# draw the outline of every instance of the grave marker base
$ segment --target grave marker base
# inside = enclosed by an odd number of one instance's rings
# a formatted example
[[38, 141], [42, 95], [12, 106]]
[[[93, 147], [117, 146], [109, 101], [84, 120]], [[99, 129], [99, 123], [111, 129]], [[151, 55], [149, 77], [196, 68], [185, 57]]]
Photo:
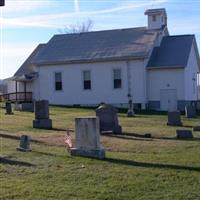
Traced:
[[14, 113], [12, 112], [10, 113], [5, 113], [5, 115], [14, 115]]
[[22, 152], [29, 152], [33, 150], [29, 149], [26, 149], [18, 147], [18, 148], [15, 149]]
[[90, 157], [92, 158], [105, 159], [105, 153], [104, 149], [91, 150], [81, 149], [76, 148], [72, 148], [71, 151], [71, 155], [74, 156]]
[[52, 120], [50, 119], [35, 119], [37, 120], [33, 120], [33, 128], [46, 129], [52, 129]]

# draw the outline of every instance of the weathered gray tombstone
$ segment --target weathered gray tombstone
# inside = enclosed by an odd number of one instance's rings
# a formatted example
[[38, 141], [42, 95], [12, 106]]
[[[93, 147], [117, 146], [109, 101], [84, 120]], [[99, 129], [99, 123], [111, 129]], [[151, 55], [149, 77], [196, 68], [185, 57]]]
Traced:
[[31, 140], [30, 136], [24, 135], [23, 134], [20, 138], [20, 143], [18, 148], [17, 149], [17, 150], [25, 152], [31, 151], [30, 144], [30, 140]]
[[196, 110], [194, 106], [192, 105], [189, 105], [185, 106], [185, 114], [187, 118], [196, 118]]
[[76, 156], [95, 157], [93, 158], [104, 159], [105, 157], [105, 152], [103, 148], [101, 147], [100, 142], [100, 135], [99, 122], [99, 118], [97, 117], [85, 117], [81, 118], [75, 118], [75, 123], [76, 143], [76, 147], [71, 149], [71, 155]]
[[127, 114], [127, 117], [134, 117], [135, 114], [133, 108], [133, 104], [132, 100], [129, 100], [129, 105], [128, 103], [129, 106]]
[[49, 104], [47, 100], [42, 100], [40, 101], [36, 101], [35, 104], [35, 120], [33, 120], [33, 128], [50, 129], [52, 129], [52, 121], [53, 120], [49, 119]]
[[101, 104], [96, 110], [96, 116], [99, 117], [100, 123], [100, 131], [103, 132], [108, 132], [112, 131], [113, 133], [120, 134], [122, 133], [122, 129], [120, 125], [119, 125], [117, 113], [116, 109], [110, 105], [106, 104]]
[[167, 125], [176, 126], [182, 126], [181, 118], [181, 114], [180, 111], [171, 111], [173, 112], [168, 112], [168, 120]]
[[190, 130], [176, 130], [176, 137], [179, 139], [192, 139], [193, 137], [192, 131]]
[[5, 106], [6, 108], [6, 113], [4, 114], [8, 115], [12, 115], [13, 114], [12, 110], [12, 106], [11, 102], [6, 102]]

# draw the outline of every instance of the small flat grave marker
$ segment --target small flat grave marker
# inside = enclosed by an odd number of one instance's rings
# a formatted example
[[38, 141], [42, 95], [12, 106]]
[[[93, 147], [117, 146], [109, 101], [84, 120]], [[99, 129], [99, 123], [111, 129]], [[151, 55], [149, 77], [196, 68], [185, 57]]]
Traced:
[[194, 126], [193, 129], [193, 131], [200, 131], [200, 126]]
[[192, 131], [190, 130], [176, 130], [176, 137], [179, 139], [192, 139], [193, 137]]
[[31, 140], [30, 136], [24, 135], [23, 134], [20, 138], [20, 143], [18, 148], [16, 149], [23, 152], [26, 152], [31, 151], [30, 146], [30, 140]]

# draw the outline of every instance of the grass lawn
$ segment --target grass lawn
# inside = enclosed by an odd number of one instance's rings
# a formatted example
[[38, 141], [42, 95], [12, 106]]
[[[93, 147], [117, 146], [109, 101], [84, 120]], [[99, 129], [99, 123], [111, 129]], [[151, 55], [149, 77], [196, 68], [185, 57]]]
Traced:
[[[175, 132], [178, 127], [172, 127], [166, 126], [167, 119], [167, 115], [138, 115], [134, 118], [127, 118], [125, 114], [119, 114], [119, 121], [123, 128], [124, 136], [118, 136], [114, 137], [106, 136], [101, 136], [102, 145], [106, 148], [106, 159], [102, 161], [89, 158], [71, 157], [63, 145], [63, 138], [66, 128], [74, 129], [74, 118], [78, 116], [89, 116], [94, 115], [94, 111], [90, 109], [79, 109], [71, 108], [51, 107], [50, 112], [50, 117], [53, 121], [54, 130], [40, 130], [32, 128], [33, 113], [25, 112], [17, 112], [13, 115], [4, 115], [4, 110], [0, 108], [0, 199], [5, 200], [13, 199], [18, 200], [52, 200], [81, 199], [86, 200], [90, 199], [109, 200], [156, 199], [171, 199], [175, 200], [200, 199], [200, 132], [194, 132], [195, 139], [191, 140], [177, 140], [175, 137]], [[16, 151], [19, 141], [16, 136], [19, 136], [23, 134], [28, 134], [35, 140], [43, 141], [43, 143], [31, 142], [32, 152], [24, 153]], [[190, 120], [182, 116], [183, 128], [188, 129], [195, 125], [200, 125], [200, 118]], [[146, 133], [151, 133], [154, 139], [147, 139], [141, 136]], [[74, 131], [71, 136], [74, 138]]]

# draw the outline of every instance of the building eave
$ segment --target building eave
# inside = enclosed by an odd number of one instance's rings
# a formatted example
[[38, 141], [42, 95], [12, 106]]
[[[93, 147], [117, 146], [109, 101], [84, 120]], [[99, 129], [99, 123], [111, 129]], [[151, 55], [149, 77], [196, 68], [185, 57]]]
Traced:
[[136, 60], [143, 60], [148, 57], [148, 53], [147, 55], [137, 56], [127, 56], [119, 57], [103, 58], [93, 59], [77, 60], [60, 61], [46, 62], [47, 61], [43, 62], [41, 62], [31, 63], [37, 66], [52, 65], [70, 64], [81, 64], [88, 63], [105, 62], [119, 61]]
[[162, 69], [181, 69], [185, 68], [185, 66], [179, 65], [176, 65], [172, 66], [155, 66], [147, 67], [147, 70], [151, 70]]
[[193, 43], [196, 56], [197, 60], [197, 63], [200, 71], [200, 58], [197, 44], [195, 36], [194, 35]]

